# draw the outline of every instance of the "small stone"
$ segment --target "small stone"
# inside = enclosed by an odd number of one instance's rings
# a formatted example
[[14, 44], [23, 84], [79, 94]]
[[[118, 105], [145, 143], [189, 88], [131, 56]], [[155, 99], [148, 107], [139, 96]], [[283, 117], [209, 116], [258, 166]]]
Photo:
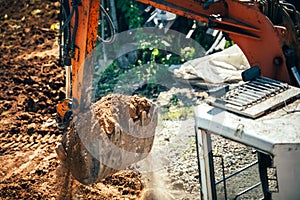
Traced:
[[180, 171], [179, 174], [179, 176], [181, 176], [185, 173], [181, 171]]
[[183, 182], [179, 181], [175, 182], [172, 184], [173, 189], [178, 190], [183, 190], [184, 189], [184, 185]]

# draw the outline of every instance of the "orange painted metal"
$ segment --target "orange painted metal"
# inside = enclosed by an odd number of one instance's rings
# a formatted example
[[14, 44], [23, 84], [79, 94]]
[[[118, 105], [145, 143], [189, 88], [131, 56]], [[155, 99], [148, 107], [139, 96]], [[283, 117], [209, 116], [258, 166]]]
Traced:
[[137, 1], [146, 4], [150, 5], [157, 8], [171, 12], [178, 15], [197, 20], [199, 21], [208, 22], [209, 20], [210, 15], [215, 13], [218, 14], [225, 15], [226, 13], [226, 7], [225, 7], [223, 2], [217, 2], [211, 5], [209, 9], [207, 10], [203, 9], [203, 6], [193, 0], [183, 0], [185, 1], [179, 0], [135, 0]]
[[[228, 6], [228, 17], [234, 19], [240, 20], [247, 24], [250, 24], [255, 27], [259, 29], [259, 40], [249, 39], [244, 38], [243, 36], [232, 33], [230, 35], [231, 39], [237, 43], [245, 54], [251, 66], [258, 65], [261, 69], [263, 77], [264, 76], [289, 83], [291, 82], [289, 76], [287, 68], [285, 62], [285, 57], [282, 49], [283, 43], [283, 39], [277, 30], [269, 19], [260, 11], [254, 6], [242, 4], [236, 1], [227, 1], [231, 3]], [[273, 60], [280, 57], [283, 61], [281, 65], [277, 65]]]
[[64, 99], [63, 101], [58, 104], [56, 109], [57, 113], [57, 114], [61, 117], [62, 121], [66, 113], [70, 110], [70, 106], [72, 102], [72, 100], [70, 99]]
[[[237, 43], [244, 53], [252, 66], [257, 65], [261, 68], [263, 77], [264, 76], [289, 83], [291, 83], [291, 81], [287, 67], [285, 57], [282, 48], [285, 45], [291, 47], [295, 50], [298, 57], [300, 56], [299, 43], [297, 39], [290, 39], [296, 35], [290, 21], [289, 26], [279, 28], [273, 25], [271, 21], [259, 9], [259, 3], [250, 1], [246, 2], [234, 0], [226, 0], [214, 3], [205, 11], [199, 1], [189, 0], [184, 1], [180, 0], [136, 0], [138, 1], [180, 15], [208, 23], [212, 27], [227, 33], [232, 40]], [[286, 34], [281, 34], [282, 28], [287, 28]], [[298, 71], [300, 64], [298, 58]]]
[[[97, 36], [98, 32], [98, 19], [100, 11], [100, 0], [81, 0], [82, 5], [78, 7], [79, 12], [78, 25], [78, 29], [76, 34], [75, 43], [76, 48], [75, 51], [75, 56], [72, 60], [72, 95], [74, 104], [81, 105], [82, 95], [82, 85], [84, 77], [84, 63], [87, 56], [92, 50], [96, 45]], [[80, 108], [81, 107], [75, 107], [73, 110], [74, 113], [78, 113]], [[74, 27], [75, 19], [73, 18], [71, 22], [71, 26]]]

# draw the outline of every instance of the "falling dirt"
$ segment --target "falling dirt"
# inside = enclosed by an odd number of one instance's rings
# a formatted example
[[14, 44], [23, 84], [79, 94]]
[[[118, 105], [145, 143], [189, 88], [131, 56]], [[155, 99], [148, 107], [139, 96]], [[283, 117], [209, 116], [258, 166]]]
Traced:
[[55, 26], [58, 21], [59, 2], [54, 0], [0, 1], [0, 123], [0, 199], [138, 199], [145, 187], [140, 174], [134, 171], [121, 171], [95, 184], [88, 186], [83, 185], [74, 179], [70, 173], [58, 160], [55, 150], [57, 143], [62, 139], [62, 133], [57, 127], [55, 120], [55, 107], [64, 97], [64, 73], [62, 68], [58, 66], [58, 48], [57, 37], [58, 31]]

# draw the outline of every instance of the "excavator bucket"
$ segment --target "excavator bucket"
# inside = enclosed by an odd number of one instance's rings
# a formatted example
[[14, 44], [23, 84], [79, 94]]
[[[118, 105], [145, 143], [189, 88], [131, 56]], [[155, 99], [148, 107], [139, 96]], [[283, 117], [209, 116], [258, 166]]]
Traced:
[[119, 94], [111, 94], [103, 98], [92, 105], [90, 111], [74, 117], [63, 138], [62, 143], [57, 150], [60, 159], [78, 181], [84, 184], [91, 184], [97, 182], [102, 179], [141, 160], [147, 156], [152, 147], [155, 131], [157, 124], [157, 110], [155, 105], [145, 98], [137, 96], [127, 96]]

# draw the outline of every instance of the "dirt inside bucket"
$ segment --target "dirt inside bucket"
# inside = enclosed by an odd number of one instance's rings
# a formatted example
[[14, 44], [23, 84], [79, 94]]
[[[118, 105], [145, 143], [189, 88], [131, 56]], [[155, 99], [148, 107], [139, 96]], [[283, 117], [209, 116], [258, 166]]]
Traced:
[[[115, 120], [121, 121], [120, 117], [123, 112], [127, 112], [124, 117], [130, 117], [129, 119], [124, 118], [124, 120], [129, 120], [130, 118], [135, 122], [139, 122], [139, 125], [142, 125], [142, 119], [144, 114], [149, 115], [150, 109], [154, 104], [148, 100], [144, 97], [140, 97], [136, 95], [132, 96], [128, 96], [119, 94], [112, 94], [103, 98], [98, 101], [93, 105], [93, 109], [94, 109], [98, 119], [98, 121], [102, 130], [103, 131], [108, 134], [112, 134], [117, 123], [121, 123]], [[148, 118], [147, 120], [152, 120]], [[147, 124], [150, 122], [148, 121]]]
[[90, 184], [98, 181], [141, 160], [147, 156], [151, 149], [153, 144], [155, 129], [157, 125], [157, 113], [156, 106], [151, 102], [145, 98], [137, 96], [129, 96], [118, 94], [112, 94], [103, 98], [92, 105], [90, 111], [75, 116], [70, 128], [63, 139], [62, 143], [66, 152], [65, 160], [66, 166], [70, 169], [73, 176], [79, 181], [84, 184]]

